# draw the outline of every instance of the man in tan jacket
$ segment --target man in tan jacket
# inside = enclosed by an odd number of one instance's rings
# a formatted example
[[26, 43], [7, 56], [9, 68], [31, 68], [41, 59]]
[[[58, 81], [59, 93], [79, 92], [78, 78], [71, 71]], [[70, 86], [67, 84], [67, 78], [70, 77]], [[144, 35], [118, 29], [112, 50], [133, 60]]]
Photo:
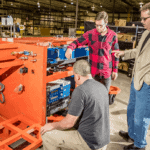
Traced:
[[150, 122], [150, 3], [147, 3], [140, 9], [141, 13], [141, 22], [146, 30], [142, 35], [142, 36], [137, 47], [137, 48], [131, 50], [123, 51], [112, 51], [115, 52], [115, 57], [119, 58], [121, 55], [124, 60], [128, 59], [132, 59], [135, 58], [135, 62], [133, 70], [132, 80], [130, 93], [130, 97], [128, 106], [127, 111], [128, 131], [128, 132], [121, 131], [119, 132], [120, 136], [121, 136], [128, 141], [130, 138], [135, 143], [124, 147], [124, 150], [145, 150], [145, 146], [147, 145], [146, 140], [146, 136]]

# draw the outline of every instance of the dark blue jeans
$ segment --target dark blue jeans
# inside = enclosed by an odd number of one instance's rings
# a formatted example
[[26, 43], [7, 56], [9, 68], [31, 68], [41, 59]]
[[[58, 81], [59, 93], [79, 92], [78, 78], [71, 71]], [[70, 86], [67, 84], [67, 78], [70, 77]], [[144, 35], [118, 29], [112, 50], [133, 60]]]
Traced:
[[134, 81], [132, 80], [130, 93], [130, 97], [128, 106], [127, 111], [128, 131], [129, 136], [133, 139], [134, 139], [134, 144], [136, 147], [143, 148], [147, 145], [146, 138], [147, 133], [149, 125], [150, 125], [150, 86], [145, 83], [144, 82], [142, 87], [138, 92], [134, 87]]
[[95, 80], [100, 82], [105, 86], [109, 93], [109, 91], [111, 83], [111, 75], [110, 77], [105, 79], [106, 78], [102, 78], [98, 75], [97, 74], [94, 78]]

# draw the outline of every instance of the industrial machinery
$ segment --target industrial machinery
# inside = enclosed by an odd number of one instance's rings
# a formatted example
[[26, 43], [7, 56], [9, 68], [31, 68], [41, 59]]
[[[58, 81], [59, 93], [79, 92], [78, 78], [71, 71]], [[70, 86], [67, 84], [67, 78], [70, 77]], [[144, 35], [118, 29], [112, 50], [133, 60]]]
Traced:
[[64, 79], [58, 79], [60, 80], [53, 81], [47, 84], [47, 116], [51, 116], [50, 115], [55, 113], [62, 109], [66, 108], [67, 107], [69, 102], [70, 102], [70, 89], [71, 85], [70, 81], [68, 81]]
[[[23, 150], [33, 150], [39, 147], [42, 143], [40, 135], [40, 129], [47, 121], [48, 116], [62, 109], [67, 107], [70, 100], [70, 91], [71, 83], [63, 78], [65, 78], [73, 75], [73, 69], [72, 64], [78, 59], [88, 59], [88, 52], [87, 47], [79, 48], [79, 52], [83, 50], [83, 54], [78, 53], [74, 53], [72, 60], [66, 60], [65, 53], [66, 47], [53, 47], [49, 49], [47, 46], [37, 45], [37, 42], [32, 43], [38, 38], [32, 38], [31, 43], [22, 44], [20, 39], [18, 43], [14, 39], [14, 43], [8, 43], [0, 41], [0, 142], [0, 150], [13, 150], [13, 145], [16, 141], [23, 140], [27, 143], [27, 147], [20, 148]], [[45, 38], [40, 41], [40, 37], [38, 43], [47, 42]]]
[[[48, 48], [48, 55], [47, 60], [48, 64], [55, 64], [62, 61], [67, 60], [66, 56], [65, 58], [65, 53], [67, 49], [67, 46], [69, 45], [64, 45], [60, 47], [50, 48]], [[76, 50], [73, 50], [71, 59], [82, 57], [90, 55], [89, 54], [89, 52], [88, 47], [79, 47], [81, 48], [76, 48]]]

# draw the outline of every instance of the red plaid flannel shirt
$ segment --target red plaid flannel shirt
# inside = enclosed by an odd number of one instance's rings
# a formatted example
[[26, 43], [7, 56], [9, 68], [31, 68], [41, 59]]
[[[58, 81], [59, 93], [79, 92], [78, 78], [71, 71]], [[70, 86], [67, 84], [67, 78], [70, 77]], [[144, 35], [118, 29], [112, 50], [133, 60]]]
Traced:
[[96, 28], [93, 29], [85, 33], [80, 37], [76, 40], [71, 43], [68, 47], [68, 48], [72, 49], [72, 50], [77, 48], [78, 46], [82, 46], [88, 44], [89, 48], [89, 62], [91, 65], [91, 73], [93, 77], [98, 74], [103, 78], [109, 78], [112, 72], [112, 71], [117, 73], [118, 71], [118, 67], [119, 59], [114, 56], [114, 53], [110, 53], [114, 50], [118, 50], [119, 52], [118, 38], [117, 40], [116, 34], [115, 32], [111, 30], [107, 27], [108, 31], [104, 36], [101, 36], [101, 33], [98, 32]]

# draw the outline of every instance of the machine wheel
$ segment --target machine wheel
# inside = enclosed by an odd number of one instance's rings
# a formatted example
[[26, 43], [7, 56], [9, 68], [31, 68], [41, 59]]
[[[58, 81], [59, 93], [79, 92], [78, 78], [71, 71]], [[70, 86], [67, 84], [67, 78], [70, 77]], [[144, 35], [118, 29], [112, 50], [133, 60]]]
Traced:
[[115, 96], [117, 95], [113, 94], [109, 94], [109, 105], [112, 105], [113, 104], [115, 100]]

